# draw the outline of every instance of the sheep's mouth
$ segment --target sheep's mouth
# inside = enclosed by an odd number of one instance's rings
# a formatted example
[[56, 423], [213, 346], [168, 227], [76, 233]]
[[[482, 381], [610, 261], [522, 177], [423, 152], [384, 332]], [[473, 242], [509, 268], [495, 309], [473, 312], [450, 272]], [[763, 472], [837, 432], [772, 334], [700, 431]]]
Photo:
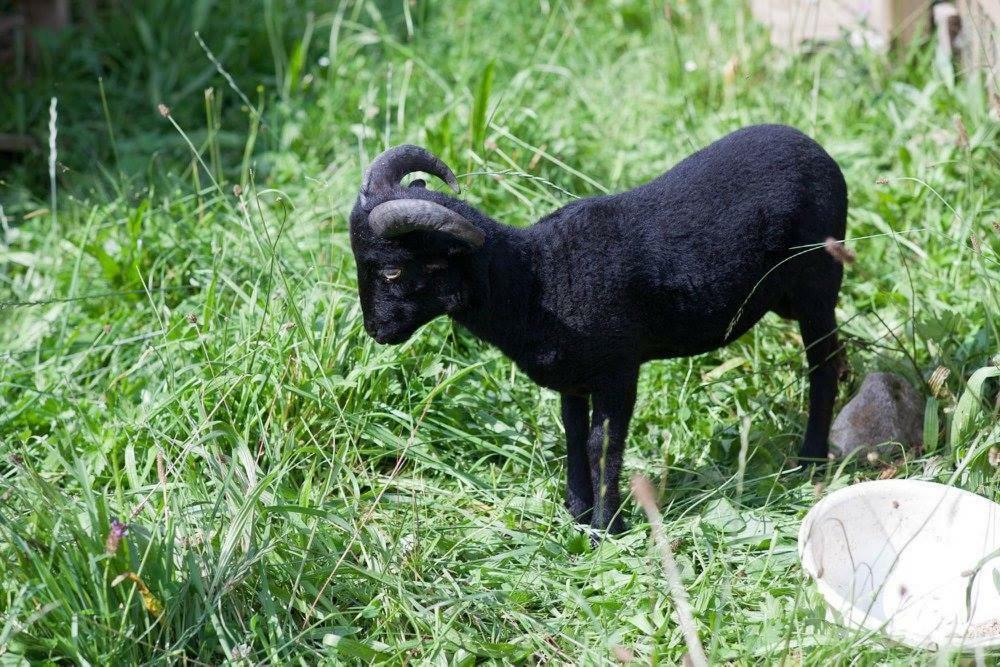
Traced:
[[410, 328], [402, 328], [398, 329], [377, 329], [374, 331], [368, 329], [369, 334], [378, 344], [387, 345], [391, 345], [403, 343], [411, 337], [415, 330]]
[[404, 342], [410, 336], [406, 333], [402, 334], [395, 333], [389, 334], [384, 334], [380, 333], [372, 337], [379, 344], [387, 345], [398, 344]]

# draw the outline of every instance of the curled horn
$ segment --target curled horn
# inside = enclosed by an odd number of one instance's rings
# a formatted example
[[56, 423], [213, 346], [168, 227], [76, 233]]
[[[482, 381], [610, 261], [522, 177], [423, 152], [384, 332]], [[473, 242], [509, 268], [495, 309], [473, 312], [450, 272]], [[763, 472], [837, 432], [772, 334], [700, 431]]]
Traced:
[[458, 239], [475, 248], [481, 247], [485, 239], [484, 233], [460, 214], [442, 205], [424, 199], [398, 199], [381, 203], [372, 210], [368, 217], [368, 221], [374, 233], [379, 236], [389, 238], [420, 230], [443, 233]]
[[362, 201], [368, 195], [399, 184], [404, 176], [415, 171], [423, 171], [444, 180], [456, 194], [460, 191], [456, 177], [447, 165], [439, 158], [422, 147], [406, 144], [388, 149], [375, 158], [365, 171], [362, 180], [361, 193]]

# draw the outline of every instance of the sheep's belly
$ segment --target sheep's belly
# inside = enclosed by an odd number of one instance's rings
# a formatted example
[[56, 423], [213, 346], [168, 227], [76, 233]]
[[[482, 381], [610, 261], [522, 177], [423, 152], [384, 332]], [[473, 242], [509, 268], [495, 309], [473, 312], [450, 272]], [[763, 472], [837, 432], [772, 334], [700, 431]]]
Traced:
[[641, 360], [637, 357], [638, 343], [612, 344], [606, 341], [576, 339], [572, 343], [561, 346], [546, 346], [531, 354], [515, 359], [517, 366], [537, 384], [559, 392], [571, 394], [587, 394], [607, 384], [608, 378], [622, 373], [624, 369], [637, 366]]

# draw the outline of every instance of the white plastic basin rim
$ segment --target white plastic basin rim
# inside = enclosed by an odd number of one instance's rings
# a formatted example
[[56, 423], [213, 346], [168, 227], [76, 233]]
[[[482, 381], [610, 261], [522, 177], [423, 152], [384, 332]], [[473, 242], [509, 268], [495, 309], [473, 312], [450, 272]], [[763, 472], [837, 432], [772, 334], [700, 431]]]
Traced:
[[994, 578], [1000, 581], [1000, 505], [988, 499], [952, 486], [920, 480], [899, 479], [864, 482], [840, 489], [823, 498], [807, 513], [798, 533], [799, 560], [830, 608], [832, 618], [847, 627], [881, 632], [904, 645], [933, 649], [971, 650], [980, 647], [1000, 646], [1000, 592]]

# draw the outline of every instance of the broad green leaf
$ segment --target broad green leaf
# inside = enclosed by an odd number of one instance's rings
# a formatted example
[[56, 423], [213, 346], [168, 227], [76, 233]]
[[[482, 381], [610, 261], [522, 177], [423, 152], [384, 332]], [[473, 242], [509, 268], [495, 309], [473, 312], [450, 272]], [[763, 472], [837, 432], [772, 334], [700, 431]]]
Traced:
[[940, 424], [938, 410], [938, 400], [930, 395], [927, 399], [924, 413], [923, 436], [923, 441], [924, 451], [928, 453], [935, 451], [939, 443], [939, 438]]
[[708, 503], [702, 514], [702, 522], [721, 532], [728, 533], [738, 533], [746, 528], [746, 523], [732, 503], [725, 498], [719, 498]]
[[491, 60], [485, 67], [481, 76], [475, 97], [471, 120], [472, 136], [472, 149], [479, 152], [484, 145], [487, 122], [487, 115], [489, 100], [494, 78], [495, 63]]
[[949, 439], [949, 444], [953, 450], [964, 444], [970, 433], [975, 420], [983, 411], [982, 404], [984, 399], [983, 392], [984, 383], [988, 378], [1000, 377], [1000, 367], [988, 366], [979, 369], [973, 373], [968, 382], [965, 390], [959, 399], [952, 420]]

